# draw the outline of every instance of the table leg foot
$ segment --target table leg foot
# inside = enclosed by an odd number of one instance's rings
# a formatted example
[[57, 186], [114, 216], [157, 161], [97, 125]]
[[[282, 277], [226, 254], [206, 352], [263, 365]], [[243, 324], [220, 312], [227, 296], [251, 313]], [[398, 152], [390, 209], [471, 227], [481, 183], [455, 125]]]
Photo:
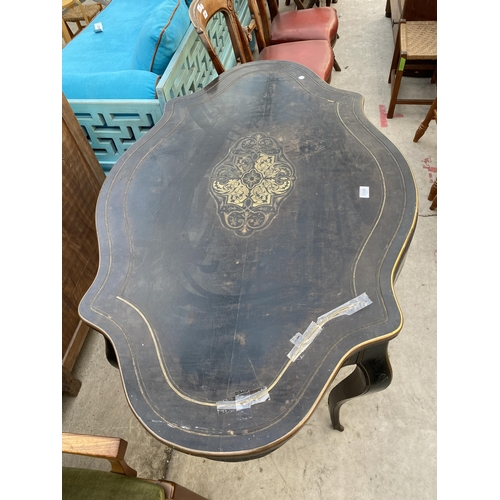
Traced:
[[344, 430], [339, 418], [340, 407], [349, 400], [362, 395], [372, 392], [377, 392], [385, 389], [390, 385], [392, 378], [392, 369], [389, 360], [387, 350], [388, 344], [386, 343], [381, 345], [366, 349], [359, 354], [356, 363], [356, 368], [350, 375], [333, 388], [329, 395], [328, 402], [332, 425], [335, 430], [342, 431]]
[[70, 370], [68, 370], [63, 364], [62, 369], [62, 394], [71, 396], [76, 397], [78, 394], [81, 387], [81, 381], [75, 378], [72, 374]]

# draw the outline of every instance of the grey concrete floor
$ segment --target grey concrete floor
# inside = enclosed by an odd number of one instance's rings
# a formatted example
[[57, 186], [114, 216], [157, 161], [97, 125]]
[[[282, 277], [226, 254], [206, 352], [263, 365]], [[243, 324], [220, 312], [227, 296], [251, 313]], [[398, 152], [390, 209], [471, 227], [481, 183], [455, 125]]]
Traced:
[[[363, 94], [367, 118], [398, 147], [410, 165], [419, 191], [419, 216], [414, 238], [395, 289], [405, 320], [401, 334], [390, 343], [389, 352], [393, 370], [393, 383], [384, 391], [355, 399], [342, 407], [341, 418], [345, 429], [342, 433], [331, 429], [326, 396], [303, 428], [283, 446], [264, 458], [238, 463], [223, 463], [187, 455], [171, 450], [151, 437], [134, 416], [125, 399], [118, 370], [107, 363], [104, 351], [104, 339], [92, 330], [89, 335], [73, 372], [83, 385], [77, 398], [62, 396], [62, 431], [120, 436], [129, 442], [127, 460], [142, 477], [171, 479], [213, 500], [247, 499], [362, 500], [417, 500], [437, 498], [437, 272], [437, 213], [429, 210], [428, 191], [437, 174], [437, 127], [434, 121], [418, 143], [413, 142], [414, 134], [427, 112], [428, 106], [397, 106], [395, 119], [387, 120], [385, 115], [390, 97], [390, 88], [387, 81], [394, 46], [390, 19], [385, 17], [385, 0], [340, 0], [333, 6], [339, 13], [339, 36], [334, 52], [343, 71], [333, 73], [331, 86]], [[434, 98], [437, 88], [426, 79], [405, 78], [400, 95], [419, 95]], [[108, 469], [107, 463], [80, 457], [63, 456], [63, 464]], [[351, 369], [342, 369], [334, 384], [350, 373]]]

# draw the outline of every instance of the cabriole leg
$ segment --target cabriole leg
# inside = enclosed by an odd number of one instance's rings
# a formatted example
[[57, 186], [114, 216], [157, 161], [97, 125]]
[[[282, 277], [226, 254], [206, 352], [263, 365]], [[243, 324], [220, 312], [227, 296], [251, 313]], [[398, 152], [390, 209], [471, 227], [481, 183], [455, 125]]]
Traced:
[[339, 417], [340, 407], [349, 400], [368, 393], [382, 391], [390, 385], [392, 378], [392, 371], [387, 352], [388, 343], [384, 343], [367, 349], [359, 353], [355, 370], [346, 378], [333, 388], [329, 395], [328, 402], [332, 424], [335, 430], [343, 431], [344, 429], [340, 422]]

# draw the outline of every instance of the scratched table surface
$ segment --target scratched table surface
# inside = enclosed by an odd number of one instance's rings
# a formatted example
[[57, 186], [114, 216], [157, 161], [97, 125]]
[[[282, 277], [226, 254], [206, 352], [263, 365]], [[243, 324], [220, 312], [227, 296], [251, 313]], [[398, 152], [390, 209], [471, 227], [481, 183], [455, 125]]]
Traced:
[[416, 189], [410, 169], [397, 148], [365, 118], [361, 95], [333, 88], [301, 65], [278, 61], [261, 61], [238, 66], [226, 72], [203, 90], [168, 102], [162, 120], [124, 154], [104, 182], [95, 211], [101, 263], [95, 280], [79, 305], [81, 319], [106, 336], [113, 346], [129, 404], [139, 421], [160, 441], [183, 452], [220, 460], [242, 460], [261, 456], [277, 448], [296, 433], [308, 419], [345, 361], [367, 347], [396, 337], [402, 326], [402, 315], [393, 287], [416, 222]]

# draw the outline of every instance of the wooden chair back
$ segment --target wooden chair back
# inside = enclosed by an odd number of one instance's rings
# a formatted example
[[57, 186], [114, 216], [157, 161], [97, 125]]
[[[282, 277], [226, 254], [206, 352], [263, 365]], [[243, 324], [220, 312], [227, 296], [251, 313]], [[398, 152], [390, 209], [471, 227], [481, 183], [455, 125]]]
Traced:
[[248, 0], [249, 9], [255, 21], [256, 26], [255, 28], [257, 42], [258, 46], [260, 52], [267, 46], [271, 45], [271, 25], [273, 20], [279, 13], [279, 6], [277, 0]]
[[[255, 30], [257, 43], [260, 52], [261, 51], [270, 44], [271, 19], [275, 16], [272, 15], [273, 10], [278, 8], [276, 0], [248, 0], [248, 5], [256, 26]], [[274, 7], [270, 6], [274, 3]], [[278, 13], [276, 9], [275, 15]]]
[[274, 19], [279, 13], [279, 7], [278, 0], [267, 0], [267, 3], [269, 10], [270, 17], [272, 22]]
[[225, 69], [221, 60], [217, 52], [212, 43], [208, 29], [209, 22], [217, 13], [221, 13], [226, 22], [237, 63], [244, 63], [254, 61], [247, 36], [247, 30], [243, 28], [236, 14], [232, 0], [193, 0], [190, 6], [189, 11], [190, 19], [210, 57], [218, 74], [224, 73]]

